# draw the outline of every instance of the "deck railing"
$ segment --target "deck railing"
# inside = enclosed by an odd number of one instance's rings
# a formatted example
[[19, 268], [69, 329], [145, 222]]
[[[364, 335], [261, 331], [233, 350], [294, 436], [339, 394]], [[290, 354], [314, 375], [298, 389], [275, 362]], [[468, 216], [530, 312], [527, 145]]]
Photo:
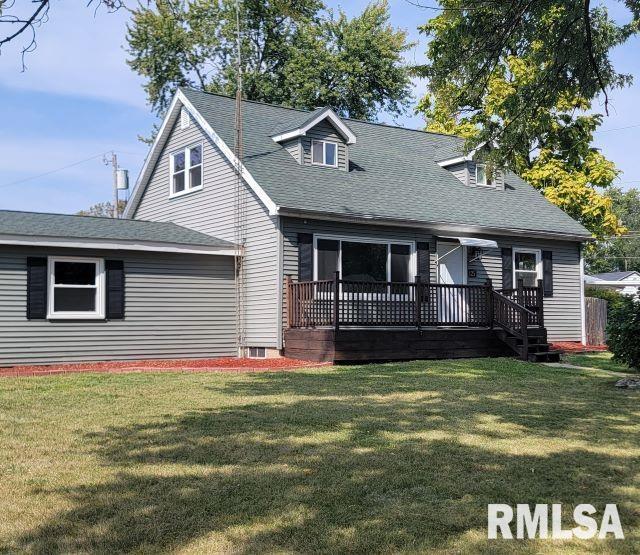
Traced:
[[515, 307], [523, 308], [527, 314], [526, 318], [527, 326], [542, 326], [543, 318], [541, 285], [533, 288], [524, 286], [520, 283], [518, 289], [496, 292], [489, 281], [483, 285], [435, 284], [421, 281], [420, 276], [416, 277], [414, 282], [373, 282], [342, 280], [337, 273], [333, 280], [295, 282], [287, 277], [286, 294], [288, 325], [292, 328], [306, 328], [331, 326], [337, 329], [342, 326], [414, 327], [418, 328], [431, 326], [466, 327], [518, 326], [522, 329], [522, 311], [516, 311]]

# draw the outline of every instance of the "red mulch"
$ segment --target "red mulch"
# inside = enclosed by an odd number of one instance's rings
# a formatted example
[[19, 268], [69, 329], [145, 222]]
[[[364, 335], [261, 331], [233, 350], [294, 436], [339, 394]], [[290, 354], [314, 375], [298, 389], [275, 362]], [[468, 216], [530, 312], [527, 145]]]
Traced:
[[100, 373], [152, 372], [247, 372], [288, 371], [298, 368], [305, 368], [326, 366], [330, 363], [315, 363], [300, 360], [284, 358], [263, 359], [233, 358], [219, 358], [215, 359], [154, 360], [124, 361], [81, 363], [71, 363], [47, 365], [16, 366], [4, 368], [0, 368], [0, 377], [26, 377], [58, 374], [95, 372]]
[[607, 351], [608, 349], [606, 345], [584, 345], [579, 342], [557, 342], [551, 344], [550, 347], [551, 350], [558, 350], [563, 351], [567, 353], [577, 353], [596, 352]]

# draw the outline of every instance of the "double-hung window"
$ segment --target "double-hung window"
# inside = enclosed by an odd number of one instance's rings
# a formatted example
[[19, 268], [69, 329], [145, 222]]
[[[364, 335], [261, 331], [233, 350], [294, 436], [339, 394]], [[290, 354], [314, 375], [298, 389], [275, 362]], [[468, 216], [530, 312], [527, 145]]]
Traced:
[[170, 154], [170, 163], [171, 183], [170, 196], [176, 196], [202, 188], [202, 155], [203, 151], [201, 143]]
[[312, 140], [312, 164], [333, 167], [337, 167], [337, 143], [328, 141], [316, 140]]
[[519, 280], [523, 280], [523, 285], [529, 287], [533, 287], [537, 285], [537, 280], [541, 278], [541, 253], [539, 250], [525, 249], [513, 249], [513, 269], [514, 287], [517, 287]]
[[490, 174], [487, 169], [486, 164], [476, 164], [476, 185], [478, 186], [493, 187], [494, 185], [492, 178]]
[[315, 252], [316, 259], [315, 270], [317, 280], [326, 280], [333, 279], [335, 272], [339, 271], [342, 279], [346, 281], [373, 282], [409, 282], [413, 280], [414, 270], [413, 244], [406, 242], [349, 239], [325, 238], [317, 237]]
[[59, 257], [49, 257], [48, 262], [48, 318], [79, 319], [101, 319], [105, 317], [104, 286], [104, 263], [103, 259]]

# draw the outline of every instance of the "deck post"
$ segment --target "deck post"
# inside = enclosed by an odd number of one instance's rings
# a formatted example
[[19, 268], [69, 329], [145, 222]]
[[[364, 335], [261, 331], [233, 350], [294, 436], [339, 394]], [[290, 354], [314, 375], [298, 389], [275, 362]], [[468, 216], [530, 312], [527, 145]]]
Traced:
[[292, 315], [293, 311], [292, 309], [292, 305], [291, 284], [292, 280], [290, 275], [285, 275], [285, 300], [287, 308], [287, 327], [292, 328]]
[[334, 275], [333, 292], [333, 316], [334, 330], [337, 332], [339, 329], [339, 306], [340, 284], [340, 272], [336, 271]]
[[421, 331], [421, 310], [422, 296], [421, 277], [419, 274], [415, 276], [415, 313], [414, 312], [415, 320], [415, 324], [418, 331]]
[[523, 337], [523, 345], [522, 360], [528, 361], [529, 342], [528, 331], [528, 312], [524, 309], [521, 314], [522, 314], [522, 328], [521, 332]]
[[539, 278], [537, 285], [538, 290], [537, 294], [537, 298], [538, 324], [540, 328], [544, 328], [544, 291], [543, 280]]
[[486, 299], [487, 305], [487, 314], [488, 324], [491, 330], [494, 326], [494, 318], [493, 295], [493, 288], [492, 281], [489, 277], [486, 281], [486, 291], [487, 291], [486, 295], [487, 301]]
[[517, 303], [520, 304], [521, 306], [525, 306], [524, 289], [524, 280], [520, 278], [520, 279], [517, 280], [517, 297], [516, 295]]

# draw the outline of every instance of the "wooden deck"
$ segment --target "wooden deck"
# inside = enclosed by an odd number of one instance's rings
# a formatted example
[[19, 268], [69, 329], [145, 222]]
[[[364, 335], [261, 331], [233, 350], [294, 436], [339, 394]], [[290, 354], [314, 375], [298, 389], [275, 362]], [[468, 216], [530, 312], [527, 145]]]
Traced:
[[499, 339], [494, 330], [486, 328], [454, 328], [450, 329], [430, 328], [417, 329], [353, 328], [317, 328], [313, 329], [285, 329], [285, 356], [298, 359], [319, 362], [380, 361], [512, 356], [513, 352], [504, 342]]

